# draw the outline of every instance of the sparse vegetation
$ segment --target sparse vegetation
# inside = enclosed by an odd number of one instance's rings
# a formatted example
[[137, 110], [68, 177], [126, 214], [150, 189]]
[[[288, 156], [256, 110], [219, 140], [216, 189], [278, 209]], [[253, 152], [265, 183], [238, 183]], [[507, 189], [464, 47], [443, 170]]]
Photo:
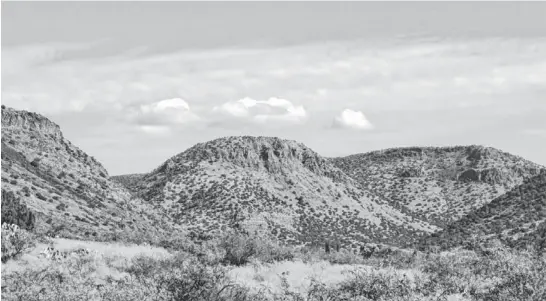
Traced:
[[[454, 300], [544, 300], [546, 296], [546, 259], [525, 251], [516, 251], [498, 243], [481, 247], [488, 252], [461, 250], [438, 253], [407, 252], [402, 250], [388, 254], [377, 253], [367, 258], [352, 253], [350, 260], [339, 262], [338, 258], [346, 256], [349, 251], [343, 250], [326, 253], [323, 249], [295, 248], [283, 248], [291, 254], [280, 262], [272, 261], [260, 254], [273, 246], [271, 242], [265, 242], [238, 232], [227, 237], [211, 241], [201, 246], [173, 251], [170, 256], [157, 258], [142, 255], [126, 260], [106, 256], [86, 255], [59, 261], [48, 261], [47, 266], [40, 269], [31, 268], [2, 274], [2, 298], [6, 300], [69, 300], [79, 299], [90, 300], [174, 300], [332, 300], [442, 300], [449, 297]], [[303, 291], [295, 288], [289, 279], [288, 271], [279, 274], [279, 286], [273, 291], [251, 286], [232, 277], [231, 269], [249, 269], [256, 264], [271, 268], [280, 263], [297, 266], [299, 261], [304, 259], [307, 265], [328, 260], [332, 268], [339, 264], [349, 264], [353, 266], [336, 283], [328, 283], [319, 277], [312, 277]], [[239, 259], [231, 261], [225, 258], [242, 258], [232, 254], [244, 250], [246, 264]], [[260, 281], [265, 278], [257, 274], [252, 278]], [[264, 263], [262, 258], [271, 262]]]
[[[18, 115], [4, 120], [24, 120], [31, 128], [9, 124], [2, 127], [2, 182], [2, 250], [2, 299], [11, 300], [241, 300], [315, 301], [334, 300], [506, 300], [545, 300], [546, 195], [545, 174], [538, 165], [491, 148], [476, 146], [441, 148], [413, 148], [395, 149], [328, 160], [300, 143], [271, 137], [230, 137], [199, 144], [170, 159], [150, 173], [110, 177], [100, 163], [63, 138], [57, 125], [37, 114], [5, 108], [1, 115]], [[23, 264], [37, 254], [33, 246], [59, 242], [64, 238], [114, 243], [129, 248], [161, 248], [163, 258], [144, 255], [130, 258], [92, 254], [85, 251], [75, 257], [38, 258], [38, 269]], [[339, 281], [331, 282], [309, 274], [298, 275], [305, 288], [294, 286], [295, 267], [317, 267], [333, 270]], [[258, 285], [238, 281], [233, 271], [246, 271]], [[276, 275], [267, 275], [280, 266], [288, 268]], [[276, 282], [274, 289], [264, 284]], [[5, 272], [4, 267], [19, 267]], [[349, 269], [347, 275], [339, 271]]]

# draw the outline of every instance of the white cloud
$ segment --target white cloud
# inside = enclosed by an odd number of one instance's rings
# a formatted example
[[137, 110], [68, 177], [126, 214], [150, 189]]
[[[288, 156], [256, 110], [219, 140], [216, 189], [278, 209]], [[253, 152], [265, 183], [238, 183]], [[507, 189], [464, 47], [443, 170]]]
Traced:
[[[346, 108], [365, 108], [374, 114], [372, 122], [382, 130], [389, 130], [392, 134], [365, 135], [371, 145], [379, 140], [392, 141], [392, 147], [402, 142], [420, 144], [432, 142], [452, 136], [437, 133], [466, 131], [464, 137], [478, 135], [474, 128], [481, 123], [499, 122], [499, 131], [510, 128], [503, 120], [546, 110], [543, 94], [546, 90], [546, 39], [530, 37], [498, 39], [439, 39], [429, 42], [407, 39], [402, 43], [392, 43], [387, 40], [373, 42], [341, 41], [284, 47], [253, 49], [215, 49], [169, 53], [120, 54], [115, 57], [87, 57], [95, 52], [62, 46], [55, 46], [56, 51], [30, 45], [20, 48], [2, 49], [2, 79], [2, 104], [50, 115], [62, 114], [81, 116], [91, 114], [121, 116], [112, 120], [112, 125], [99, 125], [77, 121], [64, 125], [62, 119], [58, 120], [64, 128], [73, 128], [85, 138], [85, 128], [100, 128], [105, 135], [114, 135], [110, 128], [128, 128], [152, 135], [167, 134], [191, 128], [187, 136], [194, 140], [221, 135], [251, 134], [278, 136], [300, 135], [304, 140], [331, 134], [332, 142], [346, 135], [359, 136], [358, 130], [339, 135], [334, 132], [323, 133], [324, 126], [331, 126], [334, 115], [339, 113], [334, 123], [337, 127], [371, 128], [371, 123], [353, 111], [352, 117], [341, 112]], [[190, 103], [176, 103], [154, 101], [170, 98], [178, 95]], [[544, 127], [544, 122], [531, 126], [524, 119], [521, 128]], [[454, 116], [466, 122], [440, 122]], [[337, 143], [328, 143], [324, 148], [338, 149]], [[283, 125], [295, 125], [290, 131], [282, 130]], [[282, 93], [282, 100], [268, 97]], [[141, 140], [135, 139], [135, 144], [146, 145]], [[200, 128], [203, 121], [212, 126]]]
[[289, 122], [303, 122], [307, 117], [307, 112], [303, 106], [294, 105], [291, 101], [284, 99], [273, 97], [266, 100], [257, 100], [247, 97], [245, 97], [237, 101], [225, 103], [219, 106], [215, 106], [213, 109], [214, 112], [221, 112], [232, 117], [248, 119], [257, 122], [262, 123], [270, 121]]
[[[184, 100], [180, 98], [174, 98], [170, 99], [167, 99], [139, 106], [137, 110], [133, 110], [132, 115], [134, 122], [141, 126], [160, 126], [185, 124], [199, 120], [199, 116], [192, 112], [188, 103]], [[157, 129], [145, 128], [144, 131], [148, 132], [153, 131], [157, 131]]]
[[356, 111], [349, 109], [344, 109], [339, 115], [335, 117], [333, 123], [334, 127], [351, 128], [361, 130], [369, 130], [375, 127], [371, 123], [361, 111]]
[[[113, 57], [77, 58], [81, 51], [94, 45], [27, 45], [2, 49], [2, 73], [10, 75], [2, 81], [2, 101], [8, 105], [48, 113], [69, 112], [100, 108], [111, 110], [116, 107], [120, 110], [151, 99], [161, 99], [169, 95], [182, 95], [193, 102], [191, 108], [204, 111], [215, 105], [230, 115], [253, 118], [252, 109], [239, 102], [221, 104], [229, 99], [238, 99], [245, 95], [254, 95], [258, 100], [281, 91], [286, 99], [298, 99], [298, 104], [318, 110], [333, 110], [360, 105], [363, 100], [373, 112], [403, 109], [414, 110], [456, 108], [458, 102], [494, 94], [514, 98], [523, 91], [544, 90], [546, 58], [546, 39], [520, 39], [443, 40], [424, 42], [365, 44], [351, 41], [304, 45], [271, 49], [225, 49], [176, 52], [168, 54], [120, 55]], [[286, 114], [294, 119], [298, 111]], [[258, 120], [271, 119], [262, 115]]]
[[219, 106], [214, 106], [213, 111], [226, 113], [235, 117], [245, 117], [249, 115], [249, 109], [257, 104], [256, 100], [249, 98], [244, 98], [237, 101], [231, 102], [227, 102]]

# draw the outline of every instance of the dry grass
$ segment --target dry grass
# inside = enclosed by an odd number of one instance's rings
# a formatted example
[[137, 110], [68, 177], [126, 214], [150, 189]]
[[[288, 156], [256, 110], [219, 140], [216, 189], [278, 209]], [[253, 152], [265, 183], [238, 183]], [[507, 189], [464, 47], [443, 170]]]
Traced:
[[[316, 249], [291, 249], [293, 260], [281, 260], [271, 248], [273, 243], [239, 234], [234, 237], [227, 237], [180, 251], [172, 251], [144, 246], [104, 244], [66, 240], [55, 240], [56, 246], [69, 249], [83, 246], [104, 252], [100, 256], [88, 255], [58, 262], [40, 259], [42, 264], [33, 269], [24, 263], [27, 254], [2, 266], [2, 299], [7, 300], [209, 300], [289, 301], [398, 300], [513, 300], [539, 301], [546, 300], [546, 259], [530, 252], [511, 250], [498, 245], [488, 247], [485, 252], [459, 250], [439, 253], [401, 252], [365, 258], [344, 251], [327, 253]], [[231, 262], [228, 254], [241, 254], [253, 250], [243, 263], [239, 261]], [[5, 269], [7, 265], [19, 266], [21, 269]], [[290, 249], [278, 247], [284, 255]]]

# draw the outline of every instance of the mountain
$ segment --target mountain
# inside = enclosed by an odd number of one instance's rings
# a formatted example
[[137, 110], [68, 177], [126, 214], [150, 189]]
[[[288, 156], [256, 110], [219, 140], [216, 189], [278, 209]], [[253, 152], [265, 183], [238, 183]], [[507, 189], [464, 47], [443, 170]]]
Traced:
[[147, 205], [131, 199], [130, 193], [121, 185], [110, 180], [107, 171], [98, 161], [75, 146], [64, 137], [59, 126], [43, 116], [35, 113], [16, 110], [2, 106], [1, 120], [2, 124], [1, 134], [2, 188], [3, 194], [10, 192], [38, 218], [40, 231], [48, 231], [64, 229], [65, 235], [97, 237], [104, 233], [111, 233], [125, 229], [131, 231], [139, 231], [143, 229], [152, 229], [157, 222], [147, 209]]
[[162, 207], [179, 223], [187, 225], [192, 233], [211, 233], [225, 228], [238, 225], [250, 231], [265, 231], [291, 244], [310, 243], [321, 244], [329, 240], [355, 247], [360, 243], [369, 241], [380, 242], [401, 243], [408, 238], [422, 235], [438, 229], [425, 221], [412, 218], [391, 206], [380, 196], [365, 189], [332, 163], [301, 143], [272, 137], [245, 137], [222, 138], [198, 144], [168, 160], [153, 171], [144, 175], [114, 177], [119, 181], [126, 183], [137, 198], [141, 198], [155, 206]]
[[399, 148], [354, 155], [341, 158], [324, 158], [303, 144], [273, 137], [226, 137], [198, 144], [171, 158], [149, 173], [109, 177], [107, 171], [98, 161], [75, 146], [64, 137], [59, 126], [42, 115], [2, 107], [2, 216], [29, 229], [78, 237], [106, 239], [122, 231], [136, 235], [168, 233], [173, 230], [187, 230], [196, 237], [206, 237], [229, 228], [238, 228], [273, 236], [289, 244], [310, 244], [321, 245], [328, 241], [354, 248], [366, 243], [383, 243], [391, 245], [406, 246], [416, 243], [449, 246], [458, 245], [470, 237], [484, 239], [497, 237], [512, 245], [521, 246], [532, 240], [544, 242], [546, 224], [544, 208], [545, 172], [542, 166], [493, 148], [477, 146]]
[[498, 239], [509, 245], [523, 247], [535, 245], [543, 250], [546, 246], [546, 169], [537, 175], [526, 180], [506, 193], [496, 198], [492, 201], [449, 225], [443, 230], [425, 238], [419, 243], [423, 246], [436, 245], [446, 248], [461, 245], [473, 240], [484, 241], [492, 238]]
[[526, 179], [538, 174], [543, 167], [521, 158], [490, 147], [472, 145], [470, 146], [442, 147], [423, 147], [397, 148], [330, 159], [333, 164], [359, 183], [361, 187], [382, 196], [386, 203], [413, 217], [427, 222], [439, 227], [443, 227], [490, 202], [521, 183]]

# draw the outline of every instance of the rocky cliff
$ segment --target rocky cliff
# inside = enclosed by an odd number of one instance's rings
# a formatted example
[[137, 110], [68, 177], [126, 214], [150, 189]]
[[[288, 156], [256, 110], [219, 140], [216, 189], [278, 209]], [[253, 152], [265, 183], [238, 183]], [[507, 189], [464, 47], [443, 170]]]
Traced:
[[11, 128], [25, 130], [31, 132], [37, 132], [50, 136], [55, 139], [62, 139], [63, 136], [59, 126], [45, 117], [39, 114], [31, 112], [15, 110], [11, 108], [3, 107], [1, 113], [1, 120], [2, 128]]

